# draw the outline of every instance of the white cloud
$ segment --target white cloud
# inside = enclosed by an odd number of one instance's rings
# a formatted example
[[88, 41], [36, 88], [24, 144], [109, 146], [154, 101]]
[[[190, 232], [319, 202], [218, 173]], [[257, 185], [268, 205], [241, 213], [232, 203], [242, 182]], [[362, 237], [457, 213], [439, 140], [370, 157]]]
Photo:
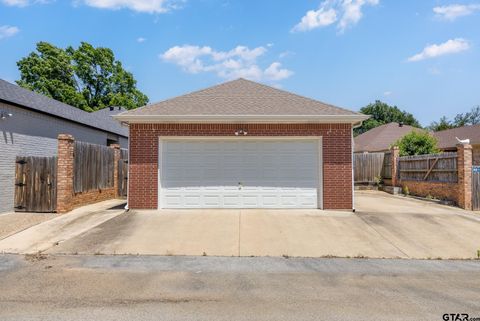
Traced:
[[9, 6], [14, 6], [23, 7], [28, 5], [29, 4], [29, 0], [2, 0], [2, 3]]
[[152, 13], [163, 13], [175, 8], [184, 1], [180, 0], [82, 0], [80, 1], [89, 6], [104, 9], [110, 9], [114, 10], [123, 9], [128, 9], [139, 12]]
[[465, 16], [471, 15], [476, 11], [480, 11], [480, 4], [460, 5], [462, 4], [453, 4], [450, 5], [434, 7], [433, 10], [437, 17], [441, 18], [446, 20], [453, 21], [460, 17]]
[[11, 37], [18, 33], [20, 30], [18, 27], [5, 25], [4, 26], [0, 26], [0, 40], [2, 39]]
[[288, 78], [293, 74], [293, 72], [287, 69], [282, 69], [281, 67], [281, 63], [277, 62], [273, 62], [266, 70], [265, 68], [264, 74], [267, 79], [274, 80], [280, 80]]
[[363, 16], [362, 9], [363, 5], [370, 5], [374, 6], [378, 4], [380, 0], [344, 0], [342, 5], [344, 13], [338, 25], [339, 30], [343, 32], [346, 29], [350, 26], [358, 23]]
[[139, 43], [142, 43], [146, 41], [147, 39], [143, 37], [139, 37], [139, 39], [138, 37], [136, 41]]
[[387, 97], [392, 95], [392, 92], [390, 91], [385, 91], [384, 93], [384, 97], [385, 95]]
[[379, 2], [379, 0], [325, 0], [320, 5], [318, 10], [312, 10], [308, 11], [298, 24], [292, 28], [292, 32], [306, 31], [331, 25], [337, 22], [337, 27], [340, 32], [344, 31], [349, 27], [358, 23], [363, 16], [362, 9], [365, 5], [376, 6]]
[[327, 9], [321, 6], [319, 10], [312, 10], [308, 11], [304, 17], [303, 16], [301, 20], [291, 31], [306, 31], [325, 26], [331, 25], [337, 21], [337, 13], [333, 8]]
[[295, 55], [295, 52], [291, 51], [286, 50], [288, 51], [281, 52], [278, 57], [280, 58], [278, 59], [283, 59], [290, 56]]
[[420, 61], [426, 59], [433, 58], [445, 55], [457, 53], [468, 50], [470, 48], [470, 44], [467, 40], [460, 38], [451, 39], [441, 44], [435, 44], [426, 46], [421, 53], [415, 55], [407, 59], [409, 62], [413, 62]]
[[50, 2], [55, 0], [1, 0], [2, 3], [8, 6], [25, 7], [33, 4], [40, 3], [42, 4]]
[[290, 70], [283, 68], [279, 62], [274, 62], [264, 69], [260, 67], [257, 61], [259, 57], [263, 56], [268, 50], [263, 46], [251, 49], [244, 46], [238, 46], [229, 51], [217, 51], [207, 46], [200, 47], [200, 46], [185, 45], [172, 47], [159, 56], [164, 61], [173, 63], [181, 67], [184, 71], [194, 74], [202, 72], [211, 72], [222, 78], [228, 79], [245, 78], [255, 80], [263, 80], [276, 81], [288, 78], [294, 73]]

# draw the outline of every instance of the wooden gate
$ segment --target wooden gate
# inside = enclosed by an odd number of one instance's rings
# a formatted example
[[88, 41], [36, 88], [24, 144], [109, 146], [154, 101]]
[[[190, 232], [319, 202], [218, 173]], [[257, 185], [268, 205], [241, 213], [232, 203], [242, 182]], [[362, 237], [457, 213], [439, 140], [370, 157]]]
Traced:
[[473, 210], [480, 210], [480, 166], [473, 166], [472, 169], [472, 204]]
[[55, 212], [56, 208], [56, 179], [57, 157], [16, 157], [15, 187], [15, 196], [14, 203], [15, 211], [24, 212]]
[[128, 175], [128, 160], [126, 159], [121, 159], [119, 160], [118, 161], [118, 195], [122, 197], [126, 197], [127, 195]]

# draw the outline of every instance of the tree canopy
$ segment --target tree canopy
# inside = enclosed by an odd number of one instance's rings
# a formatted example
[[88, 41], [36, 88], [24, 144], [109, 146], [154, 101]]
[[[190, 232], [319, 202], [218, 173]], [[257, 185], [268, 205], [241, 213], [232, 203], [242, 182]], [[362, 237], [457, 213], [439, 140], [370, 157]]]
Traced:
[[435, 121], [430, 124], [428, 128], [433, 131], [439, 131], [447, 129], [455, 128], [460, 127], [480, 124], [480, 106], [475, 106], [468, 112], [464, 113], [460, 113], [455, 116], [453, 120], [448, 120], [448, 118], [444, 116], [440, 118], [438, 122]]
[[392, 122], [396, 122], [420, 128], [420, 124], [416, 118], [411, 114], [405, 111], [400, 110], [397, 106], [391, 106], [378, 100], [374, 103], [366, 106], [360, 109], [360, 112], [372, 116], [368, 120], [364, 121], [361, 127], [355, 129], [355, 135], [361, 134], [373, 128]]
[[427, 154], [438, 153], [437, 142], [436, 138], [427, 132], [419, 131], [412, 131], [404, 136], [398, 141], [394, 145], [399, 147], [400, 156], [404, 156], [421, 155]]
[[455, 127], [453, 124], [447, 117], [444, 116], [440, 118], [440, 119], [437, 123], [437, 121], [432, 122], [428, 127], [429, 130], [434, 131], [439, 131], [453, 128]]
[[110, 106], [121, 106], [129, 109], [133, 109], [148, 104], [148, 97], [136, 88], [136, 81], [131, 73], [124, 69], [121, 62], [115, 59], [112, 49], [101, 47], [94, 48], [90, 43], [82, 42], [78, 48], [69, 47], [63, 49], [46, 42], [39, 42], [36, 46], [36, 50], [17, 62], [21, 77], [16, 83], [21, 86], [86, 111], [94, 111]]

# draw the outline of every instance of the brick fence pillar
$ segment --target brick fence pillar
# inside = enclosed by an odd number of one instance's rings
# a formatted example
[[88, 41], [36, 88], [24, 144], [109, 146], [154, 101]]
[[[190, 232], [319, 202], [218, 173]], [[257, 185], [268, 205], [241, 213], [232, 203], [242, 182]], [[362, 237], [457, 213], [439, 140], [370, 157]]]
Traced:
[[472, 210], [472, 146], [468, 144], [457, 144], [457, 153], [458, 183], [458, 206], [464, 209], [468, 210]]
[[66, 134], [60, 134], [58, 137], [58, 149], [57, 172], [57, 213], [65, 213], [73, 209], [73, 205], [72, 202], [74, 194], [73, 184], [74, 170], [74, 137]]
[[111, 144], [110, 147], [114, 149], [114, 185], [115, 197], [119, 197], [118, 190], [118, 164], [121, 156], [120, 145], [118, 144]]
[[393, 146], [391, 149], [391, 177], [392, 186], [399, 186], [398, 167], [399, 162], [398, 161], [400, 155], [399, 148], [398, 146]]

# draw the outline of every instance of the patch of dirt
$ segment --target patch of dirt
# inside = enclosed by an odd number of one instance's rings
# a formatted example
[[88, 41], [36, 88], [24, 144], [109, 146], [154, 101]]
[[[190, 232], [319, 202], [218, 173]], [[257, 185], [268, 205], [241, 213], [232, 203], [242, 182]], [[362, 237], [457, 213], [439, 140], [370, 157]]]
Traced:
[[29, 262], [36, 262], [45, 260], [49, 257], [47, 255], [40, 252], [38, 252], [34, 254], [25, 254], [24, 258]]

